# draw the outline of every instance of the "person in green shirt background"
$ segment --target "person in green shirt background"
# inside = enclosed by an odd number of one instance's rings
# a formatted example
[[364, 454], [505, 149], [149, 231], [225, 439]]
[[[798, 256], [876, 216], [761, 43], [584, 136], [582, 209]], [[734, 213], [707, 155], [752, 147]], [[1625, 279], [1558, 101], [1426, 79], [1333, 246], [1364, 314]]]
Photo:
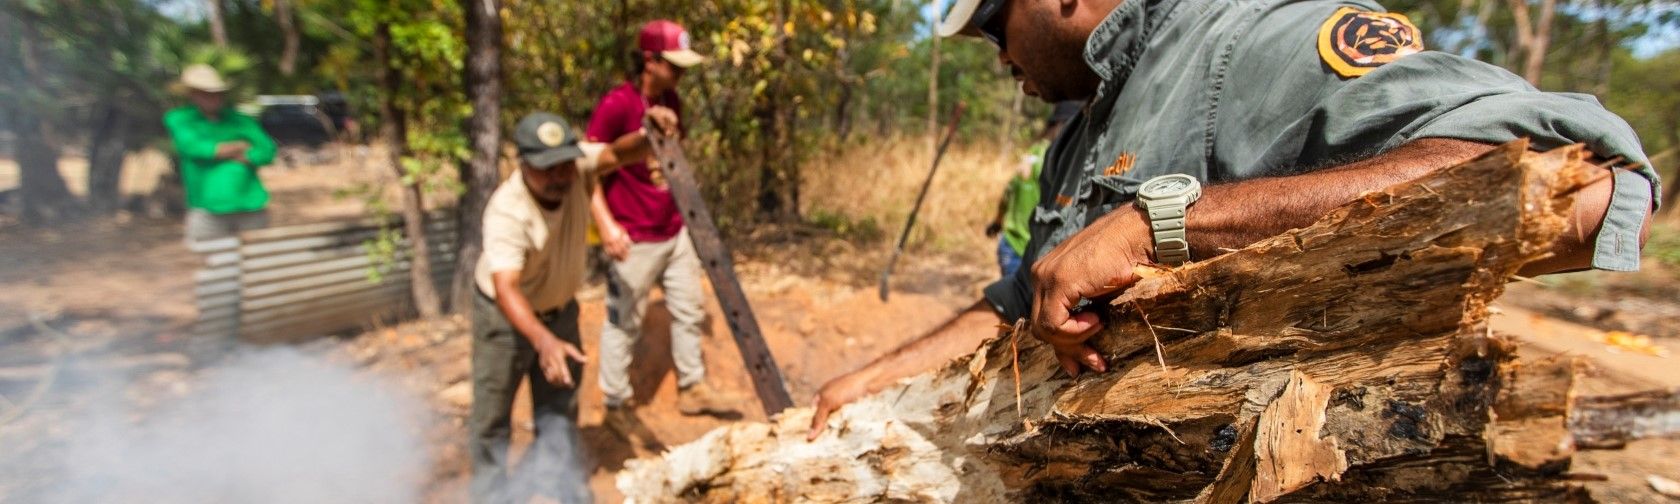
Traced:
[[1023, 157], [1016, 174], [1010, 180], [999, 203], [997, 214], [985, 230], [987, 237], [995, 237], [1002, 234], [997, 246], [998, 263], [1003, 277], [1014, 275], [1022, 261], [1022, 256], [1030, 237], [1029, 225], [1040, 196], [1038, 181], [1045, 153], [1050, 142], [1059, 132], [1063, 124], [1077, 113], [1081, 105], [1079, 101], [1065, 101], [1056, 105], [1042, 132]]
[[177, 152], [188, 213], [184, 227], [188, 244], [233, 235], [241, 231], [266, 227], [269, 219], [266, 209], [269, 197], [256, 172], [257, 168], [270, 164], [275, 157], [276, 145], [255, 119], [236, 111], [227, 101], [228, 83], [209, 65], [197, 64], [185, 67], [179, 84], [186, 90], [190, 103], [167, 112], [162, 119]]

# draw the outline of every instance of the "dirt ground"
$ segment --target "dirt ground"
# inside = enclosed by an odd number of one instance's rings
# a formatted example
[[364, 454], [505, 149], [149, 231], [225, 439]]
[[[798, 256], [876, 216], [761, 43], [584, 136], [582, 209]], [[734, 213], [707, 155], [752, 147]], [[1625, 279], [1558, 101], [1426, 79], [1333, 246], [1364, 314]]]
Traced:
[[[219, 364], [230, 350], [229, 342], [193, 338], [187, 332], [193, 315], [191, 272], [197, 264], [179, 240], [180, 224], [166, 220], [126, 219], [81, 224], [73, 230], [43, 231], [14, 226], [0, 230], [0, 327], [0, 368], [38, 369], [57, 352], [102, 356], [84, 366], [114, 365], [134, 374], [122, 390], [139, 423], [149, 407], [187, 393], [202, 374]], [[972, 301], [991, 273], [988, 265], [942, 257], [907, 257], [897, 271], [890, 303], [876, 300], [874, 267], [884, 259], [884, 250], [860, 250], [822, 230], [803, 229], [764, 233], [738, 257], [742, 282], [795, 400], [803, 405], [823, 382], [934, 326]], [[319, 340], [303, 346], [309, 351], [379, 375], [396, 377], [411, 393], [430, 404], [436, 419], [424, 434], [434, 459], [425, 495], [428, 502], [464, 502], [468, 464], [464, 451], [465, 417], [470, 401], [470, 338], [464, 317], [371, 328], [363, 334]], [[0, 423], [0, 502], [30, 502], [50, 489], [51, 468], [30, 464], [76, 434], [57, 427], [90, 405], [91, 384], [55, 383], [44, 401], [33, 402], [23, 416]], [[669, 352], [668, 317], [656, 292], [633, 370], [639, 417], [665, 446], [687, 442], [732, 419], [682, 416], [675, 408], [675, 377]], [[601, 286], [595, 285], [581, 295], [580, 327], [590, 359], [581, 383], [581, 433], [593, 466], [589, 484], [602, 503], [620, 500], [612, 476], [634, 452], [601, 426], [602, 406], [595, 375], [596, 344], [604, 314]], [[712, 384], [751, 397], [751, 385], [717, 305], [711, 300], [703, 345]], [[0, 413], [29, 395], [41, 374], [0, 372]], [[522, 395], [515, 409], [514, 458], [531, 437], [530, 413]], [[70, 336], [75, 342], [61, 351], [30, 322], [33, 317]], [[756, 402], [747, 402], [739, 420], [763, 420]]]
[[[123, 369], [119, 401], [132, 406], [130, 422], [143, 422], [147, 411], [198, 388], [206, 372], [225, 362], [234, 342], [187, 335], [193, 315], [191, 272], [197, 263], [181, 243], [178, 221], [121, 216], [47, 231], [0, 223], [0, 502], [51, 502], [53, 470], [39, 461], [79, 433], [64, 425], [96, 401], [91, 385], [72, 381], [41, 385], [54, 355], [93, 356], [66, 365]], [[766, 227], [734, 242], [741, 281], [797, 403], [804, 405], [823, 382], [934, 326], [977, 298], [978, 289], [996, 274], [987, 250], [964, 254], [909, 253], [897, 271], [890, 303], [876, 300], [874, 281], [887, 252], [885, 243], [854, 244], [830, 230], [806, 227]], [[1537, 357], [1566, 352], [1592, 357], [1598, 368], [1586, 391], [1596, 394], [1680, 385], [1680, 333], [1671, 314], [1680, 309], [1674, 288], [1675, 270], [1654, 265], [1635, 275], [1592, 274], [1544, 279], [1550, 285], [1516, 284], [1500, 303], [1495, 330], [1523, 335], [1524, 354]], [[457, 318], [407, 323], [304, 344], [301, 349], [372, 375], [390, 377], [425, 404], [430, 414], [420, 434], [430, 455], [428, 473], [414, 482], [426, 502], [463, 502], [466, 488], [465, 417], [470, 400], [470, 345], [465, 320]], [[668, 316], [656, 296], [632, 372], [640, 417], [666, 446], [687, 442], [733, 419], [683, 416], [675, 409], [675, 378], [669, 353]], [[1606, 477], [1586, 484], [1604, 502], [1674, 502], [1649, 490], [1646, 475], [1680, 479], [1680, 440], [1637, 441], [1625, 450], [1581, 453], [1571, 472]], [[581, 382], [581, 433], [589, 459], [591, 488], [602, 503], [620, 501], [612, 477], [633, 451], [600, 426], [603, 411], [593, 361], [604, 312], [599, 284], [581, 294], [580, 328], [590, 360]], [[333, 196], [318, 180], [381, 180], [378, 171], [318, 166], [277, 171], [270, 180], [278, 222], [303, 222], [361, 211], [358, 203]], [[710, 378], [717, 387], [751, 394], [751, 385], [714, 301], [703, 346]], [[1649, 335], [1669, 356], [1650, 355], [1597, 341], [1609, 329]], [[532, 436], [528, 407], [515, 408], [515, 459]], [[755, 402], [743, 404], [741, 420], [763, 420]], [[49, 336], [35, 320], [64, 337]]]

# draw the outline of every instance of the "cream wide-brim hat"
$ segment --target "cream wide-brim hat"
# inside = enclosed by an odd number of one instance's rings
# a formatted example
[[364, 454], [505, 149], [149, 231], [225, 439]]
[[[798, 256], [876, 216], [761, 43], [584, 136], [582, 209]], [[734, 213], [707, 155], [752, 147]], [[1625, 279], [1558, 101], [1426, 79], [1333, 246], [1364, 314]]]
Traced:
[[195, 64], [187, 66], [183, 71], [179, 83], [183, 88], [211, 93], [218, 93], [225, 92], [231, 87], [214, 68], [205, 64]]

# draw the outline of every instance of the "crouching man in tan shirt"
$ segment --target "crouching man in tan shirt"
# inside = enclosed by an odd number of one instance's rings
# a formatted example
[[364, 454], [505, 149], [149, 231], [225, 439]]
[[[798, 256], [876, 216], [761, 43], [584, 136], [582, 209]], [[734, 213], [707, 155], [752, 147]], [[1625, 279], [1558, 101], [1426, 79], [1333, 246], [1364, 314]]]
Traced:
[[[474, 503], [526, 502], [536, 495], [565, 502], [591, 502], [576, 430], [578, 406], [575, 388], [585, 362], [578, 331], [578, 305], [573, 297], [584, 281], [590, 197], [598, 175], [616, 168], [620, 158], [647, 149], [645, 138], [619, 154], [604, 144], [580, 142], [567, 123], [553, 114], [537, 112], [520, 120], [513, 136], [519, 151], [520, 169], [501, 184], [491, 196], [483, 215], [483, 251], [475, 270], [476, 295], [473, 312], [472, 370], [474, 399], [468, 425], [473, 474], [470, 489]], [[529, 377], [535, 437], [514, 478], [508, 474], [508, 450], [512, 404], [521, 379]]]

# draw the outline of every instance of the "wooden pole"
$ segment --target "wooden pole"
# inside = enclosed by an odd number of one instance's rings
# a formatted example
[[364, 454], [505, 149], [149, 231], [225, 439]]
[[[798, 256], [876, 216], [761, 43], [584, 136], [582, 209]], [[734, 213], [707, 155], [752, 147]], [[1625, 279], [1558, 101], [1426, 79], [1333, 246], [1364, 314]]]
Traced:
[[736, 277], [729, 249], [722, 241], [721, 236], [699, 191], [696, 176], [677, 139], [665, 137], [651, 122], [645, 127], [656, 157], [662, 163], [670, 190], [681, 212], [693, 243], [711, 282], [728, 324], [767, 416], [772, 416], [793, 405], [779, 368], [763, 337], [745, 293]]

